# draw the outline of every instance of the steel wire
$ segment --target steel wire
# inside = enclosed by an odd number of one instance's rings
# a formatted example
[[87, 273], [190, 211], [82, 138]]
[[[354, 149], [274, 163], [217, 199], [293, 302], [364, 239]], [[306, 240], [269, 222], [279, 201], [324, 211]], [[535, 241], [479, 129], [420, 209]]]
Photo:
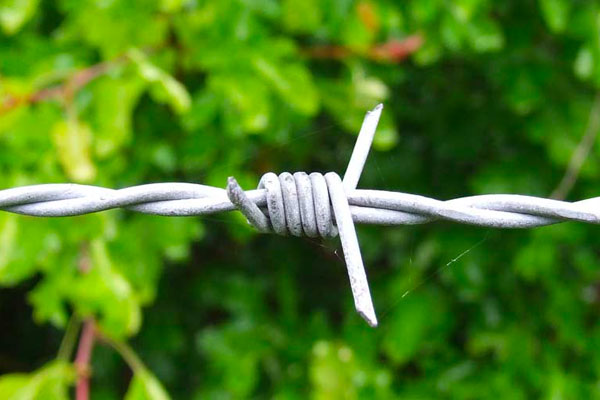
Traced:
[[[538, 197], [510, 194], [492, 194], [466, 197], [443, 201], [418, 195], [392, 191], [355, 189], [346, 193], [353, 221], [360, 224], [389, 225], [407, 225], [422, 224], [438, 220], [444, 220], [486, 227], [503, 228], [532, 228], [567, 221], [574, 221], [595, 224], [600, 223], [600, 196], [572, 203]], [[236, 210], [236, 206], [229, 200], [225, 189], [190, 183], [156, 183], [131, 187], [118, 190], [80, 184], [41, 184], [0, 190], [0, 210], [25, 215], [41, 217], [64, 217], [81, 215], [119, 208], [124, 208], [147, 214], [167, 216], [200, 216]], [[258, 207], [266, 207], [266, 189], [244, 191]]]
[[380, 105], [366, 115], [343, 180], [335, 173], [283, 173], [279, 175], [268, 173], [261, 179], [258, 189], [244, 191], [233, 177], [229, 179], [226, 189], [191, 183], [152, 183], [115, 190], [96, 186], [73, 184], [42, 184], [0, 190], [0, 210], [36, 217], [68, 217], [121, 208], [148, 214], [167, 216], [200, 216], [236, 210], [240, 210], [259, 231], [315, 237], [333, 237], [339, 233], [357, 311], [373, 327], [377, 323], [353, 223], [383, 225], [413, 225], [442, 220], [493, 228], [532, 228], [567, 221], [573, 221], [600, 224], [600, 197], [571, 202], [514, 194], [491, 194], [466, 197], [443, 201], [419, 195], [391, 191], [356, 189], [367, 157], [382, 109]]

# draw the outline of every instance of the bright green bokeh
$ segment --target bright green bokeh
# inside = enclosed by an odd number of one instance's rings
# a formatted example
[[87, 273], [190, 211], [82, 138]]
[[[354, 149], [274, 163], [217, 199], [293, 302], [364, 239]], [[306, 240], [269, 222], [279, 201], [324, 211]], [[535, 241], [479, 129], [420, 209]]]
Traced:
[[[244, 188], [253, 188], [264, 171], [343, 171], [365, 112], [382, 101], [385, 106], [375, 143], [359, 187], [405, 191], [445, 199], [485, 193], [518, 193], [548, 197], [557, 186], [594, 113], [600, 114], [596, 92], [600, 82], [600, 1], [384, 0], [172, 0], [152, 1], [0, 0], [0, 188], [52, 182], [74, 182], [117, 188], [152, 182], [188, 181], [224, 187], [228, 176], [234, 175]], [[52, 360], [72, 316], [94, 319], [126, 358], [131, 345], [135, 376], [110, 347], [95, 346], [91, 383], [93, 399], [261, 399], [440, 399], [600, 398], [600, 245], [597, 227], [571, 223], [526, 231], [485, 229], [440, 222], [418, 227], [358, 227], [358, 232], [381, 327], [372, 330], [356, 315], [338, 242], [257, 235], [238, 213], [207, 218], [165, 218], [118, 210], [79, 217], [50, 220], [0, 213], [0, 313], [4, 324], [0, 349], [0, 399], [60, 399], [68, 397], [76, 376], [62, 349], [58, 360]], [[574, 200], [597, 196], [600, 185], [600, 146], [594, 144], [567, 199]], [[82, 261], [91, 269], [81, 273]]]

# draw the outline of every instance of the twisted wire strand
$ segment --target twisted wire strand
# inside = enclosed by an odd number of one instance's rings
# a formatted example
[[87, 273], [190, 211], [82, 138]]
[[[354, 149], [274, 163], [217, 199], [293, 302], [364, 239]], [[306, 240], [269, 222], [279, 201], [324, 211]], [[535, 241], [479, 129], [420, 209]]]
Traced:
[[236, 210], [240, 210], [257, 230], [285, 235], [317, 237], [340, 237], [356, 310], [372, 326], [378, 325], [354, 224], [401, 225], [424, 224], [438, 219], [493, 228], [531, 228], [566, 221], [575, 221], [596, 224], [600, 223], [600, 197], [572, 203], [530, 196], [503, 194], [473, 196], [443, 201], [418, 195], [389, 191], [356, 189], [369, 152], [382, 109], [381, 104], [366, 114], [343, 180], [334, 171], [326, 174], [300, 172], [263, 175], [257, 189], [244, 191], [233, 177], [229, 178], [226, 189], [192, 183], [158, 183], [135, 186], [117, 190], [93, 186], [74, 184], [44, 184], [0, 190], [0, 210], [31, 216], [46, 217], [60, 217], [81, 215], [118, 208], [123, 208], [143, 213], [167, 216], [198, 216]]
[[[407, 225], [422, 224], [438, 220], [446, 220], [459, 223], [498, 228], [533, 228], [565, 221], [573, 221], [600, 224], [600, 196], [572, 203], [537, 197], [512, 194], [492, 194], [466, 197], [443, 201], [418, 195], [390, 191], [357, 189], [346, 194], [354, 223], [388, 225]], [[167, 216], [200, 216], [236, 210], [237, 206], [230, 201], [225, 189], [190, 183], [157, 183], [136, 186], [117, 190], [93, 186], [74, 184], [43, 184], [0, 190], [0, 209], [7, 212], [40, 217], [61, 217], [81, 215], [118, 208], [124, 208], [148, 214]], [[267, 206], [267, 189], [245, 190], [249, 199], [259, 207]]]

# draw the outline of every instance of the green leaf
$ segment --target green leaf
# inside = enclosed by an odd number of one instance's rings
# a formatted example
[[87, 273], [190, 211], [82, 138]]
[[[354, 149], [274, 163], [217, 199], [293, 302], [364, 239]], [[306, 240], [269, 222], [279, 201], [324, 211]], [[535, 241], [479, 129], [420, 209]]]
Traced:
[[460, 49], [463, 43], [464, 39], [465, 26], [456, 19], [451, 17], [450, 15], [447, 15], [442, 19], [440, 31], [440, 34], [445, 46], [454, 51], [456, 51]]
[[525, 244], [516, 254], [514, 261], [515, 271], [521, 275], [526, 281], [533, 281], [552, 273], [554, 266], [553, 262], [557, 256], [556, 248], [543, 234], [537, 233], [533, 235], [535, 239]]
[[37, 371], [30, 374], [11, 374], [0, 377], [0, 398], [7, 400], [69, 400], [68, 388], [75, 378], [75, 374], [71, 364], [63, 362], [54, 361], [48, 364]]
[[416, 63], [422, 66], [426, 66], [431, 65], [438, 61], [442, 56], [443, 50], [439, 40], [435, 35], [431, 35], [424, 38], [424, 43], [417, 51], [414, 55], [414, 59]]
[[315, 30], [321, 26], [321, 22], [322, 14], [320, 9], [319, 0], [284, 0], [281, 6], [282, 19], [285, 27], [292, 32], [308, 33]]
[[57, 156], [68, 177], [74, 181], [79, 182], [88, 182], [94, 179], [96, 175], [96, 168], [91, 159], [91, 149], [92, 131], [88, 125], [74, 118], [68, 118], [70, 119], [57, 122], [52, 129], [52, 138], [56, 148]]
[[539, 4], [544, 20], [552, 32], [557, 33], [563, 32], [567, 27], [570, 8], [571, 6], [571, 2], [567, 0], [539, 0]]
[[[213, 122], [221, 105], [220, 99], [213, 90], [202, 90], [194, 94], [190, 112], [185, 115], [182, 121], [186, 129], [191, 131], [205, 128]], [[208, 136], [206, 140], [211, 139]]]
[[118, 269], [107, 250], [106, 244], [103, 240], [98, 239], [91, 241], [90, 248], [92, 269], [73, 282], [68, 294], [80, 314], [85, 316], [97, 315], [101, 327], [112, 336], [119, 338], [136, 333], [139, 329], [141, 324], [141, 312], [139, 299], [131, 284]]
[[[259, 381], [259, 353], [260, 347], [256, 347], [241, 339], [251, 333], [260, 339], [262, 331], [246, 321], [235, 321], [220, 328], [209, 328], [202, 331], [197, 337], [196, 344], [203, 354], [209, 361], [210, 370], [223, 384], [232, 395], [237, 398], [248, 398], [256, 387]], [[241, 299], [229, 295], [230, 302], [239, 302], [245, 304], [229, 304], [235, 308], [239, 306], [246, 308], [254, 306], [256, 295], [246, 286], [247, 293], [241, 293], [237, 296], [246, 297]]]
[[382, 347], [386, 355], [396, 364], [403, 364], [409, 361], [419, 352], [426, 342], [426, 339], [433, 326], [439, 322], [436, 319], [438, 312], [433, 308], [431, 299], [426, 296], [416, 293], [412, 293], [402, 298], [394, 309], [393, 313], [388, 321], [389, 325], [383, 339]]
[[[378, 19], [372, 6], [371, 3], [365, 2], [363, 3], [359, 2], [353, 9], [351, 14], [345, 19], [339, 38], [342, 44], [354, 50], [359, 53], [364, 52], [372, 45], [377, 33], [374, 28], [378, 25]], [[370, 16], [366, 17], [374, 26], [368, 26], [360, 16], [361, 10], [361, 4], [366, 4], [366, 10], [372, 10], [371, 12], [367, 11]]]
[[0, 25], [5, 33], [9, 35], [17, 33], [20, 28], [33, 16], [37, 9], [39, 0], [0, 0]]
[[64, 8], [70, 8], [68, 17], [60, 28], [60, 38], [80, 42], [88, 48], [98, 48], [103, 58], [110, 59], [120, 56], [132, 47], [143, 48], [155, 48], [164, 43], [169, 32], [168, 18], [162, 18], [160, 10], [161, 2], [143, 0], [135, 3], [118, 1], [108, 2], [64, 2]]
[[594, 56], [592, 50], [587, 46], [583, 46], [578, 52], [574, 64], [574, 71], [577, 76], [582, 79], [588, 79], [592, 76], [594, 69]]
[[454, 0], [450, 5], [452, 12], [453, 16], [456, 18], [457, 22], [465, 23], [473, 18], [477, 10], [481, 5], [485, 3], [485, 0]]
[[258, 132], [266, 129], [270, 121], [271, 116], [270, 101], [270, 92], [267, 84], [251, 75], [214, 74], [209, 81], [210, 88], [215, 91], [221, 92], [226, 99], [230, 102], [239, 115], [236, 117], [239, 119], [244, 130], [250, 132]]
[[542, 96], [540, 86], [536, 80], [537, 75], [536, 75], [534, 70], [523, 68], [523, 71], [517, 75], [511, 75], [512, 81], [508, 82], [504, 92], [507, 102], [515, 112], [525, 115], [533, 111], [539, 105], [542, 100]]
[[12, 256], [15, 251], [18, 244], [17, 240], [18, 232], [18, 226], [17, 217], [13, 215], [0, 215], [0, 249], [3, 249], [0, 252], [0, 284], [10, 284], [18, 281], [20, 277], [19, 268], [15, 268], [12, 264], [14, 261]]
[[479, 19], [467, 25], [468, 38], [472, 48], [477, 52], [487, 52], [500, 50], [504, 45], [504, 36], [500, 27], [496, 22], [490, 19]]
[[98, 82], [95, 88], [95, 97], [96, 95], [95, 108], [96, 112], [95, 119], [95, 146], [96, 154], [103, 158], [111, 155], [121, 147], [129, 142], [131, 135], [131, 122], [133, 110], [145, 86], [144, 82], [138, 77], [133, 77], [128, 79], [108, 78]]
[[252, 64], [255, 69], [279, 94], [291, 107], [300, 113], [307, 115], [313, 115], [318, 110], [319, 104], [319, 100], [318, 93], [315, 87], [308, 69], [303, 65], [299, 63], [289, 63], [273, 61], [261, 56], [257, 56], [252, 60]]
[[[365, 113], [364, 109], [370, 109], [376, 104], [385, 100], [389, 97], [390, 92], [388, 86], [381, 80], [373, 76], [368, 76], [362, 68], [354, 68], [352, 71], [352, 93], [353, 101], [357, 109], [361, 114]], [[362, 124], [362, 118], [361, 116], [361, 126]]]
[[357, 389], [352, 382], [359, 373], [356, 358], [351, 348], [345, 345], [334, 343], [327, 341], [318, 341], [313, 347], [310, 368], [310, 375], [312, 398], [321, 400], [330, 399], [350, 399], [357, 398]]
[[167, 392], [158, 379], [147, 370], [142, 369], [137, 371], [136, 371], [128, 389], [125, 400], [169, 400], [170, 398]]
[[396, 128], [393, 124], [392, 119], [384, 116], [382, 116], [380, 123], [378, 127], [377, 132], [373, 140], [373, 148], [382, 151], [386, 151], [391, 149], [395, 147], [399, 140], [399, 136]]
[[130, 50], [127, 55], [133, 60], [137, 67], [137, 71], [140, 77], [150, 84], [151, 92], [154, 99], [160, 102], [169, 104], [173, 110], [178, 113], [184, 113], [191, 107], [191, 97], [184, 85], [182, 84], [166, 72], [155, 65], [139, 50]]
[[130, 217], [126, 225], [121, 227], [119, 231], [108, 247], [114, 268], [127, 279], [135, 292], [137, 300], [142, 304], [152, 301], [155, 297], [156, 287], [162, 272], [165, 257], [169, 260], [182, 262], [188, 256], [190, 249], [189, 243], [194, 239], [198, 239], [201, 235], [201, 226], [198, 220], [176, 217], [165, 219], [152, 216], [138, 214]]
[[40, 323], [48, 321], [59, 327], [63, 327], [67, 324], [68, 315], [66, 307], [65, 295], [73, 284], [74, 276], [66, 271], [60, 271], [64, 273], [51, 274], [45, 277], [29, 294], [29, 300], [34, 308], [34, 317], [35, 321]]
[[24, 388], [29, 383], [31, 379], [28, 374], [8, 374], [0, 376], [0, 398], [5, 399], [11, 399], [16, 393]]
[[410, 2], [410, 12], [413, 18], [420, 23], [424, 23], [431, 22], [438, 14], [441, 10], [440, 4], [440, 0], [423, 0], [419, 1], [414, 1]]
[[160, 9], [165, 12], [169, 13], [173, 13], [181, 10], [182, 8], [185, 4], [186, 0], [160, 0]]

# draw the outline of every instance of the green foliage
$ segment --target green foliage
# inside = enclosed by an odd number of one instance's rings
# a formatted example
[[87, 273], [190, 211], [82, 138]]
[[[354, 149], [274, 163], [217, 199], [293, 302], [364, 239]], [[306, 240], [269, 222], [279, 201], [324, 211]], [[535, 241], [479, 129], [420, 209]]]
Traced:
[[[443, 198], [499, 192], [548, 196], [559, 182], [597, 106], [596, 93], [600, 85], [600, 1], [551, 0], [494, 2], [490, 0], [247, 0], [75, 1], [0, 0], [0, 188], [52, 182], [73, 182], [117, 188], [151, 182], [184, 181], [224, 186], [227, 176], [234, 175], [246, 189], [254, 186], [264, 171], [343, 171], [365, 112], [381, 101], [386, 107], [360, 187], [397, 190]], [[47, 219], [0, 213], [0, 284], [9, 299], [20, 295], [29, 306], [5, 305], [3, 319], [27, 316], [3, 325], [0, 370], [0, 399], [66, 399], [78, 375], [68, 359], [79, 319], [94, 319], [100, 332], [92, 359], [92, 399], [240, 398], [313, 399], [462, 398], [600, 398], [599, 259], [596, 227], [569, 223], [528, 231], [502, 231], [440, 223], [419, 227], [358, 227], [381, 327], [371, 330], [355, 315], [338, 243], [256, 235], [239, 214], [201, 218], [165, 218], [117, 210], [79, 217]], [[600, 145], [593, 145], [569, 199], [596, 197], [600, 173]], [[68, 330], [57, 360], [52, 360], [60, 345], [55, 333]], [[127, 340], [138, 350], [142, 364], [126, 345]], [[410, 48], [410, 36], [423, 44]]]
[[64, 362], [57, 361], [49, 364], [34, 373], [28, 374], [19, 373], [3, 375], [0, 379], [0, 395], [3, 399], [12, 400], [32, 400], [36, 399], [43, 400], [51, 400], [68, 399], [68, 387], [74, 380], [75, 375], [71, 366]]
[[145, 370], [138, 370], [135, 374], [124, 400], [169, 400], [170, 398], [158, 380], [152, 374]]

